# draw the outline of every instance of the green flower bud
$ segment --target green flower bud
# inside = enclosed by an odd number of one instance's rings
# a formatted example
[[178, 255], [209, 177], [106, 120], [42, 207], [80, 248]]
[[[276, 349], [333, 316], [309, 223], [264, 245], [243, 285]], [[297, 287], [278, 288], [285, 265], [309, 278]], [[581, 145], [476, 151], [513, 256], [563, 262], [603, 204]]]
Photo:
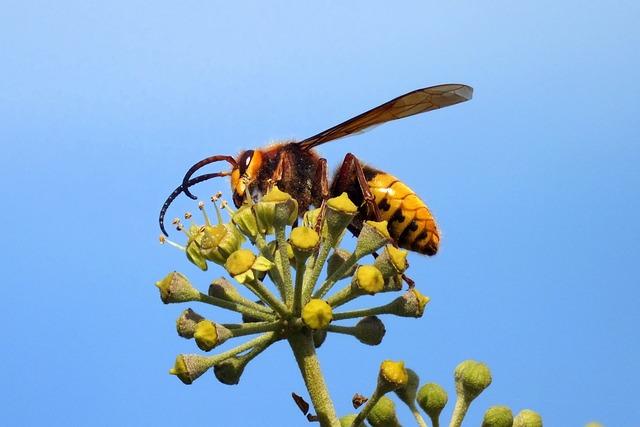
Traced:
[[357, 241], [356, 248], [354, 252], [359, 259], [366, 255], [369, 255], [383, 246], [389, 243], [390, 237], [387, 227], [387, 221], [382, 221], [378, 222], [372, 221], [365, 221]]
[[367, 417], [367, 419], [373, 427], [400, 427], [400, 424], [397, 418], [394, 403], [391, 399], [385, 396], [382, 396], [371, 410]]
[[298, 216], [298, 206], [297, 201], [288, 194], [279, 190], [275, 185], [262, 199], [262, 200], [253, 207], [255, 212], [259, 229], [265, 234], [273, 229], [273, 227], [282, 227], [293, 224], [296, 220]]
[[393, 314], [403, 317], [414, 317], [418, 318], [422, 316], [426, 305], [431, 300], [422, 294], [414, 288], [409, 290], [402, 296], [393, 301]]
[[408, 380], [405, 386], [399, 388], [395, 390], [396, 395], [410, 408], [414, 407], [416, 399], [417, 392], [419, 385], [419, 377], [416, 372], [406, 367], [406, 371], [408, 375]]
[[232, 284], [224, 278], [220, 278], [214, 280], [209, 287], [208, 291], [208, 295], [214, 297], [229, 301], [236, 302], [243, 300], [242, 296]]
[[459, 396], [463, 396], [466, 401], [470, 403], [473, 400], [492, 383], [492, 379], [490, 371], [486, 364], [472, 360], [462, 361], [456, 368], [455, 371], [456, 391]]
[[200, 315], [192, 310], [193, 309], [188, 308], [182, 312], [180, 316], [176, 321], [176, 328], [179, 336], [189, 339], [193, 338], [193, 337], [197, 323], [201, 322], [205, 318]]
[[170, 369], [169, 373], [176, 376], [185, 384], [190, 384], [207, 371], [213, 365], [212, 358], [202, 356], [195, 354], [182, 354], [177, 356], [174, 367]]
[[327, 335], [327, 331], [323, 329], [318, 329], [320, 330], [313, 330], [312, 332], [312, 336], [315, 348], [319, 348], [323, 344], [326, 339]]
[[349, 414], [344, 416], [339, 419], [341, 427], [352, 427], [357, 415], [355, 414]]
[[198, 323], [195, 328], [194, 336], [196, 343], [201, 350], [208, 351], [223, 343], [228, 339], [232, 337], [232, 333], [225, 327], [219, 324], [217, 324], [208, 320], [205, 320]]
[[511, 409], [506, 406], [492, 406], [485, 412], [483, 420], [482, 427], [512, 427], [514, 421], [513, 416]]
[[427, 383], [418, 390], [417, 401], [419, 405], [431, 419], [433, 424], [436, 424], [436, 421], [439, 417], [441, 412], [448, 402], [448, 396], [446, 391], [439, 385], [435, 383]]
[[160, 291], [161, 300], [166, 304], [187, 302], [197, 300], [200, 298], [200, 292], [194, 288], [186, 277], [180, 273], [174, 271], [161, 280], [156, 282], [156, 285]]
[[319, 243], [319, 236], [317, 232], [311, 228], [302, 226], [293, 228], [290, 234], [289, 242], [295, 257], [303, 261], [307, 259], [315, 250]]
[[[341, 267], [344, 263], [352, 254], [344, 249], [336, 248], [328, 259], [327, 264], [327, 277], [330, 277], [337, 269]], [[338, 280], [340, 280], [347, 277], [351, 277], [355, 272], [359, 264], [354, 264], [351, 268], [344, 273]]]
[[246, 360], [241, 357], [234, 356], [219, 363], [214, 366], [214, 373], [217, 379], [222, 383], [228, 385], [234, 385], [238, 384], [241, 376], [246, 366]]
[[357, 206], [348, 198], [347, 194], [343, 192], [340, 196], [328, 199], [326, 205], [323, 228], [323, 236], [327, 238], [331, 245], [335, 245], [340, 240], [345, 229], [351, 222], [357, 211]]
[[395, 362], [390, 360], [386, 360], [381, 363], [378, 378], [378, 390], [382, 393], [386, 393], [397, 389], [406, 386], [408, 379], [408, 374], [403, 361]]
[[232, 215], [232, 221], [239, 230], [243, 234], [249, 238], [252, 243], [255, 242], [257, 237], [259, 233], [259, 229], [255, 215], [251, 206], [247, 205], [243, 205]]
[[403, 273], [407, 269], [408, 265], [406, 258], [408, 252], [405, 250], [399, 249], [390, 244], [385, 246], [385, 248], [381, 255], [377, 257], [374, 263], [374, 266], [379, 269], [385, 279], [396, 276]]
[[518, 413], [515, 417], [513, 421], [513, 427], [543, 427], [542, 417], [536, 412], [528, 409], [524, 409]]
[[326, 301], [319, 299], [312, 299], [302, 308], [302, 319], [305, 325], [314, 330], [321, 329], [325, 329], [331, 321], [333, 316], [331, 307]]
[[367, 294], [372, 295], [383, 290], [384, 280], [382, 275], [378, 269], [371, 265], [362, 265], [357, 270], [352, 281], [352, 289], [360, 294]]
[[230, 254], [241, 248], [244, 238], [240, 231], [232, 224], [220, 224], [215, 226], [206, 226], [202, 227], [202, 238], [200, 242], [201, 253], [206, 259], [214, 262], [220, 265], [224, 265]]
[[376, 345], [380, 344], [386, 332], [383, 322], [377, 316], [368, 316], [360, 320], [355, 327], [355, 337], [361, 342], [368, 345]]

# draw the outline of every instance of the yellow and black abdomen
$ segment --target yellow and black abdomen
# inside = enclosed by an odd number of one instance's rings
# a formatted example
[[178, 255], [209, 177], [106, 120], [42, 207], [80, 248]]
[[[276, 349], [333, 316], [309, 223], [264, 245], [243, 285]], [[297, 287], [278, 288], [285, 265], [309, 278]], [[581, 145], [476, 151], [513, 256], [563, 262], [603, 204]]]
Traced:
[[374, 171], [370, 169], [367, 174], [368, 184], [374, 196], [382, 218], [387, 221], [390, 234], [401, 248], [406, 249], [428, 255], [434, 255], [438, 249], [440, 238], [438, 229], [435, 220], [426, 204], [405, 184], [393, 176], [381, 171]]

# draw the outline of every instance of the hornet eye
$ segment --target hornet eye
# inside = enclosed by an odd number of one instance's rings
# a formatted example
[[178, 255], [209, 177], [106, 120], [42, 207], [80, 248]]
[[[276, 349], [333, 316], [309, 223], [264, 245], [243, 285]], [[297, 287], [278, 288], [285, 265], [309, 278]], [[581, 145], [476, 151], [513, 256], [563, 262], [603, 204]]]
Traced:
[[251, 162], [254, 152], [254, 150], [249, 150], [245, 152], [244, 152], [241, 156], [238, 163], [239, 171], [241, 175], [244, 175], [247, 169]]

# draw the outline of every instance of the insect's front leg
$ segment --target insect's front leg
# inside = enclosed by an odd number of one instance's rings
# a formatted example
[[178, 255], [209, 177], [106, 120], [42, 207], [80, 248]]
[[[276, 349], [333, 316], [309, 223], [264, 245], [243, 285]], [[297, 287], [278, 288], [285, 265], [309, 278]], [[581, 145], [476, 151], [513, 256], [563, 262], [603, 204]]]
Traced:
[[316, 221], [315, 227], [315, 231], [320, 234], [321, 229], [326, 207], [326, 202], [330, 196], [328, 178], [327, 160], [321, 157], [318, 161], [315, 178], [315, 183], [312, 190], [313, 198], [316, 204], [320, 200], [320, 212]]

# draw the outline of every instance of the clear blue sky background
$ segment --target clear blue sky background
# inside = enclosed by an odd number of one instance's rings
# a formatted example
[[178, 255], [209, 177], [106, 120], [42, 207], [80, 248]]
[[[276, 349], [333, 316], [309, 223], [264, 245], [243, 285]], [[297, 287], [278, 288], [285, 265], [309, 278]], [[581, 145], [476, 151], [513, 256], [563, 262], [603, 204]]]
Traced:
[[[453, 396], [452, 372], [457, 363], [470, 357], [490, 364], [495, 381], [473, 406], [467, 424], [478, 425], [486, 408], [495, 403], [540, 411], [548, 426], [580, 426], [593, 418], [613, 427], [637, 425], [640, 414], [636, 396], [640, 379], [639, 303], [640, 179], [638, 51], [640, 7], [636, 1], [501, 1], [327, 2], [147, 2], [125, 1], [5, 2], [0, 11], [0, 171], [2, 178], [2, 352], [2, 425], [304, 425], [288, 394], [305, 390], [287, 346], [280, 342], [251, 364], [237, 387], [222, 386], [210, 374], [188, 387], [166, 373], [178, 352], [194, 352], [193, 344], [174, 335], [174, 319], [184, 306], [162, 306], [153, 283], [173, 268], [184, 272], [203, 288], [216, 273], [201, 274], [175, 250], [157, 245], [157, 209], [190, 164], [206, 156], [260, 146], [278, 138], [303, 138], [407, 91], [437, 83], [462, 82], [475, 86], [475, 97], [470, 103], [388, 124], [363, 135], [321, 147], [334, 168], [348, 150], [406, 181], [430, 204], [444, 232], [441, 253], [432, 259], [411, 255], [412, 275], [432, 302], [421, 320], [386, 318], [387, 335], [380, 347], [365, 347], [346, 336], [331, 336], [319, 353], [339, 413], [349, 412], [353, 392], [370, 393], [381, 359], [403, 359], [427, 381], [441, 382]], [[200, 195], [228, 188], [222, 180], [196, 188]], [[216, 320], [233, 321], [232, 314], [201, 309]], [[169, 216], [195, 206], [182, 198]], [[400, 418], [410, 424], [407, 411], [400, 410]]]

